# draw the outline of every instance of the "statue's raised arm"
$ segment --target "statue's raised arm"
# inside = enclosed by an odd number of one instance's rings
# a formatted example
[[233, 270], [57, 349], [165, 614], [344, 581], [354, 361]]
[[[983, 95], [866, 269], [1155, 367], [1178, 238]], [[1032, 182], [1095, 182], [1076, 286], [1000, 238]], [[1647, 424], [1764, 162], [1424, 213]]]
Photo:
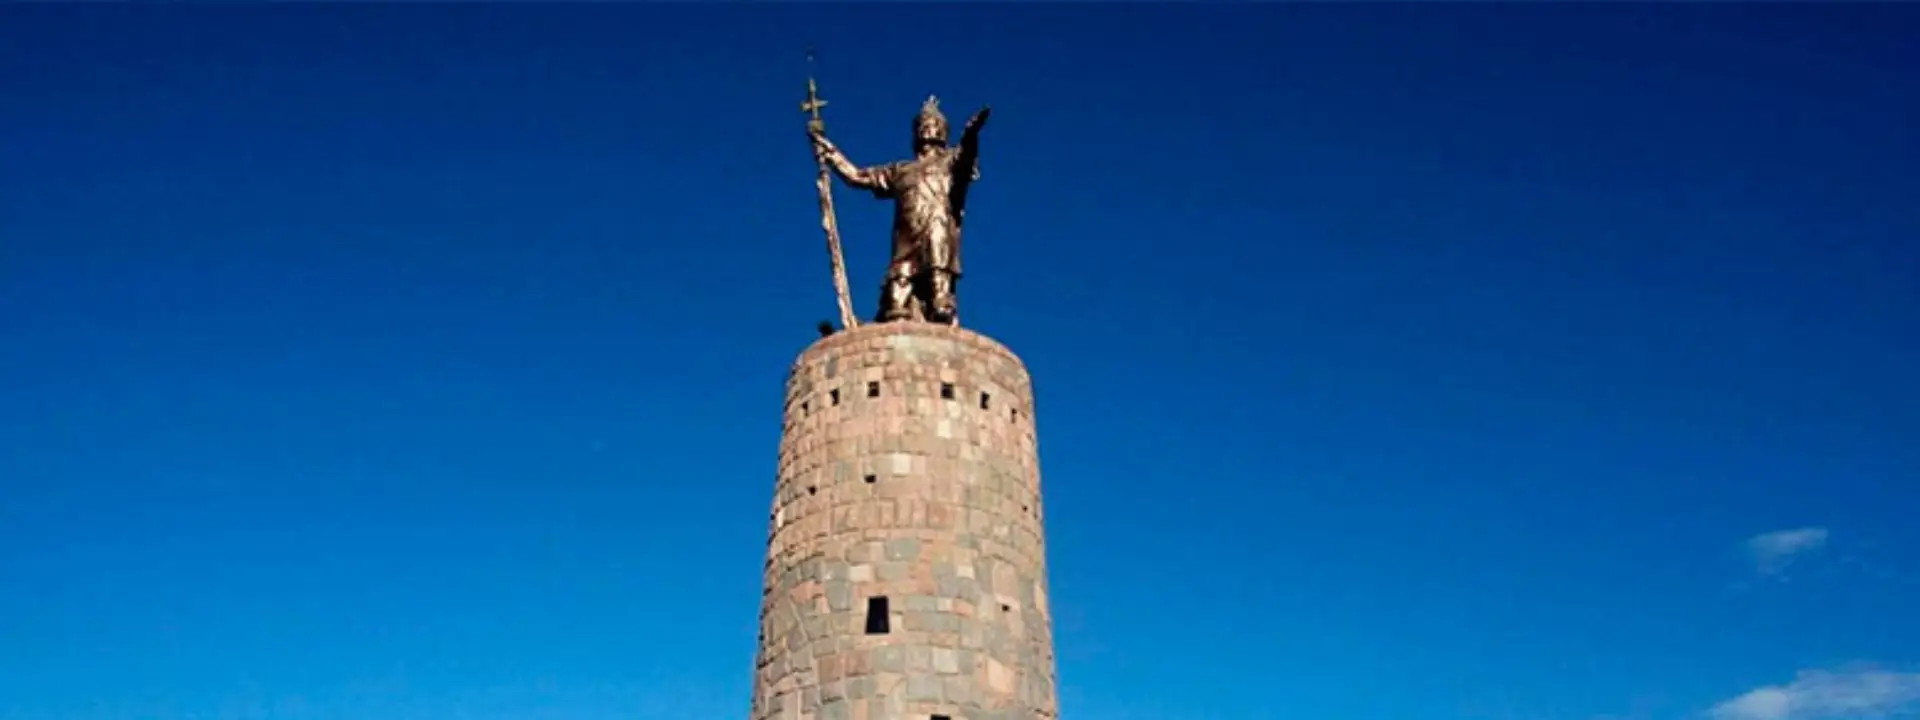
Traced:
[[809, 132], [816, 153], [831, 170], [850, 186], [871, 191], [882, 198], [891, 197], [893, 191], [887, 166], [863, 167], [859, 166], [825, 136], [824, 132], [810, 127]]
[[978, 157], [979, 153], [979, 134], [990, 116], [991, 107], [984, 107], [970, 118], [963, 129], [957, 160], [961, 177], [971, 180], [979, 179]]
[[[954, 154], [953, 187], [951, 194], [951, 206], [956, 229], [963, 225], [968, 192], [972, 183], [980, 179], [979, 158], [979, 134], [990, 116], [991, 107], [984, 107], [969, 119], [965, 126], [958, 146]], [[957, 258], [958, 236], [955, 240]]]

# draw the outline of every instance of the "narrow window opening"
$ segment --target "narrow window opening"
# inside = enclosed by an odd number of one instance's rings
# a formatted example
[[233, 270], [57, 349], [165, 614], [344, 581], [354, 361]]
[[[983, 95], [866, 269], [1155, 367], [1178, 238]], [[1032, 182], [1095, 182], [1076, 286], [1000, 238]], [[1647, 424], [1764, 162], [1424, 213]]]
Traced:
[[863, 477], [864, 482], [868, 484], [874, 484], [877, 480], [877, 476], [873, 474], [868, 474]]
[[955, 389], [953, 383], [942, 383], [940, 390], [940, 395], [942, 399], [951, 400], [955, 398]]
[[1020, 412], [1017, 408], [1013, 408], [1010, 412], [1010, 420], [1017, 423], [1020, 417]]
[[810, 415], [810, 402], [803, 401], [802, 406], [801, 405], [803, 417]]
[[1002, 612], [1010, 612], [1012, 607], [1008, 604], [1001, 604], [1000, 608]]
[[811, 485], [807, 487], [807, 492], [810, 496], [816, 494], [817, 490], [817, 486]]
[[931, 715], [929, 720], [951, 720], [951, 717], [947, 715], [941, 715], [937, 714], [935, 715]]
[[889, 617], [889, 605], [888, 598], [884, 596], [868, 597], [865, 631], [868, 635], [886, 634], [890, 632]]
[[990, 393], [982, 392], [980, 396], [980, 409], [990, 409]]
[[834, 389], [830, 391], [830, 401], [833, 406], [838, 406], [840, 398], [840, 393], [838, 389]]
[[880, 394], [880, 383], [876, 381], [870, 381], [867, 385], [867, 397], [878, 397]]

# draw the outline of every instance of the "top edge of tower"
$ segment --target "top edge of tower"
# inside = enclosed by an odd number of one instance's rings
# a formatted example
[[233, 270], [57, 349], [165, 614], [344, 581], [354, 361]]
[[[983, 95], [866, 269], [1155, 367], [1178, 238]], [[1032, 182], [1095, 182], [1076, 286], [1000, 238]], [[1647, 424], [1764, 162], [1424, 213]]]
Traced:
[[984, 334], [966, 327], [939, 323], [906, 321], [866, 324], [840, 331], [816, 340], [801, 352], [794, 364], [804, 364], [808, 358], [823, 354], [835, 354], [854, 351], [858, 348], [885, 348], [901, 339], [921, 338], [953, 342], [985, 354], [1000, 355], [1024, 366], [1019, 356], [1002, 343]]

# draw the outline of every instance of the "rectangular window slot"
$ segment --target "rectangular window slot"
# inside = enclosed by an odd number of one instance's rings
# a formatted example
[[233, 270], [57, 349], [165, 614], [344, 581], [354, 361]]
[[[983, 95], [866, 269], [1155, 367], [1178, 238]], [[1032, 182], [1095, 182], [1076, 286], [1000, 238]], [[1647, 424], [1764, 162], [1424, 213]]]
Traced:
[[876, 635], [890, 633], [889, 604], [888, 598], [884, 596], [868, 597], [865, 631], [867, 635]]
[[803, 417], [810, 415], [810, 402], [803, 402], [801, 407], [802, 411]]
[[947, 715], [936, 715], [931, 715], [929, 720], [951, 720], [951, 717]]
[[990, 405], [990, 395], [983, 391], [980, 396], [980, 409], [989, 409]]
[[953, 383], [942, 383], [940, 390], [940, 396], [942, 399], [951, 400], [955, 398], [955, 389]]
[[877, 476], [873, 474], [868, 474], [863, 477], [864, 482], [868, 484], [874, 484], [877, 480]]
[[869, 382], [867, 385], [867, 397], [878, 397], [880, 394], [880, 382]]
[[830, 399], [831, 405], [836, 406], [839, 404], [840, 397], [840, 393], [838, 389], [830, 390]]

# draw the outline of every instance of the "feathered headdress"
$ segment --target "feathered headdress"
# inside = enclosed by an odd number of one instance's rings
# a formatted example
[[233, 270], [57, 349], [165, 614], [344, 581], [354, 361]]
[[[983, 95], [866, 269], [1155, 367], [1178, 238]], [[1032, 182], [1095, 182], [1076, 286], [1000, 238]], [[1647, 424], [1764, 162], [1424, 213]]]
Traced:
[[944, 144], [948, 136], [948, 121], [939, 108], [939, 99], [930, 94], [914, 120], [915, 141], [937, 141]]

